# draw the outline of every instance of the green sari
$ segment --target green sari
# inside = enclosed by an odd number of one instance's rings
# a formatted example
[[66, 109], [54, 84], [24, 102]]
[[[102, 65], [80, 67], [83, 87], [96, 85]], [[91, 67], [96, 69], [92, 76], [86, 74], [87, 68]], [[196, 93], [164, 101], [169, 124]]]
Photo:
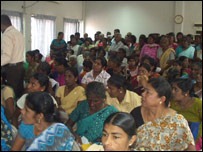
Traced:
[[196, 141], [200, 138], [202, 137], [202, 100], [198, 98], [194, 98], [194, 103], [191, 105], [192, 106], [186, 109], [183, 109], [178, 105], [176, 101], [172, 101], [171, 104], [171, 108], [177, 111], [177, 113], [182, 114], [188, 122], [190, 128], [192, 133], [195, 140]]
[[85, 136], [89, 141], [90, 142], [94, 143], [95, 142], [102, 137], [103, 125], [104, 122], [109, 115], [119, 111], [113, 106], [108, 106], [101, 110], [93, 114], [90, 114], [89, 104], [88, 104], [87, 100], [85, 100], [79, 104], [75, 110], [71, 113], [70, 118], [73, 121], [77, 123], [77, 128], [76, 133], [81, 136]]

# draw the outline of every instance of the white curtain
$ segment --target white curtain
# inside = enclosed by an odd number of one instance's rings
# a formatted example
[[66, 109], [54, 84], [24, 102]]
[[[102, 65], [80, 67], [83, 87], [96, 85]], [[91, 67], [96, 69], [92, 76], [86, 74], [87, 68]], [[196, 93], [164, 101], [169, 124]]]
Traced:
[[51, 16], [41, 15], [31, 16], [31, 48], [32, 50], [37, 49], [39, 49], [41, 54], [45, 57], [49, 55], [50, 51], [50, 47], [51, 43], [54, 38], [55, 28], [55, 20], [56, 18]]
[[18, 12], [11, 11], [1, 10], [1, 14], [4, 14], [9, 16], [12, 24], [16, 29], [23, 33], [23, 20], [22, 13]]
[[70, 41], [70, 35], [72, 35], [73, 34], [74, 35], [77, 31], [78, 33], [80, 28], [80, 24], [79, 20], [75, 19], [68, 19], [64, 18], [64, 40], [67, 41], [65, 42]]
[[16, 16], [10, 16], [11, 21], [13, 26], [21, 32], [24, 32], [20, 30], [22, 30], [21, 19], [20, 17]]

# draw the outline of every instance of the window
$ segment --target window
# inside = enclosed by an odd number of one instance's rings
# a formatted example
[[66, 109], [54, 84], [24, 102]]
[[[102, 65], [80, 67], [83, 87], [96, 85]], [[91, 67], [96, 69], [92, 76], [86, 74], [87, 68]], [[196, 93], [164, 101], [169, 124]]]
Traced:
[[80, 29], [80, 24], [79, 20], [75, 19], [70, 19], [64, 18], [64, 40], [67, 41], [65, 42], [70, 41], [70, 35], [72, 35], [73, 33], [73, 35], [77, 32], [81, 32], [79, 31]]
[[39, 49], [41, 54], [45, 57], [48, 55], [49, 55], [50, 50], [50, 46], [53, 39], [54, 39], [55, 27], [55, 21], [56, 17], [43, 15], [36, 15], [31, 17], [31, 48], [32, 50], [37, 49]]
[[23, 33], [23, 17], [22, 13], [18, 12], [11, 11], [1, 10], [1, 14], [5, 14], [9, 16], [12, 24], [16, 29]]

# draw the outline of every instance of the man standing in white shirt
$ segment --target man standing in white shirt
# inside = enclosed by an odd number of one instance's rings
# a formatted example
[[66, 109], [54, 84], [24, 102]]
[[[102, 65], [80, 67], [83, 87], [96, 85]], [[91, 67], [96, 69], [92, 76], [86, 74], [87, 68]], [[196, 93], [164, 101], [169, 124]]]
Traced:
[[22, 33], [21, 33], [13, 27], [10, 18], [6, 15], [1, 15], [1, 30], [2, 34], [1, 43], [1, 68], [3, 68], [5, 70], [7, 82], [14, 90], [16, 97], [19, 98], [23, 93], [24, 89], [23, 84], [24, 70], [23, 66], [24, 56], [24, 38]]

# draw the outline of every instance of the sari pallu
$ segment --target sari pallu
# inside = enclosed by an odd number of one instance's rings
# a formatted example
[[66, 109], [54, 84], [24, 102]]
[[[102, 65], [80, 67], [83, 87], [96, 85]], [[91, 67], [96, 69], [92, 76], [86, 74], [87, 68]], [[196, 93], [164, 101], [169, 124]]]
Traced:
[[94, 143], [95, 141], [96, 143], [98, 139], [99, 141], [102, 136], [103, 124], [107, 117], [111, 114], [118, 111], [114, 106], [108, 106], [103, 109], [97, 112], [82, 119], [77, 122], [77, 128], [76, 133], [81, 136], [85, 136], [89, 141], [90, 142]]
[[160, 60], [160, 65], [161, 69], [164, 69], [168, 64], [167, 63], [170, 59], [170, 55], [173, 54], [174, 54], [174, 59], [175, 57], [175, 50], [171, 49], [173, 48], [169, 48], [161, 55]]
[[12, 128], [10, 123], [7, 119], [5, 115], [5, 112], [3, 107], [1, 104], [1, 151], [10, 151], [12, 143], [13, 138], [12, 133]]
[[137, 129], [137, 139], [136, 144], [135, 146], [136, 150], [147, 151], [182, 151], [187, 149], [190, 144], [194, 146], [194, 139], [191, 132], [187, 121], [183, 116], [179, 114], [174, 114], [176, 115], [170, 115], [164, 116], [153, 121], [148, 122], [144, 124]]
[[28, 151], [71, 151], [73, 150], [73, 146], [75, 141], [74, 142], [74, 137], [67, 127], [63, 124], [61, 123], [55, 123], [49, 127], [44, 131], [37, 137], [34, 140], [30, 145], [27, 150]]

